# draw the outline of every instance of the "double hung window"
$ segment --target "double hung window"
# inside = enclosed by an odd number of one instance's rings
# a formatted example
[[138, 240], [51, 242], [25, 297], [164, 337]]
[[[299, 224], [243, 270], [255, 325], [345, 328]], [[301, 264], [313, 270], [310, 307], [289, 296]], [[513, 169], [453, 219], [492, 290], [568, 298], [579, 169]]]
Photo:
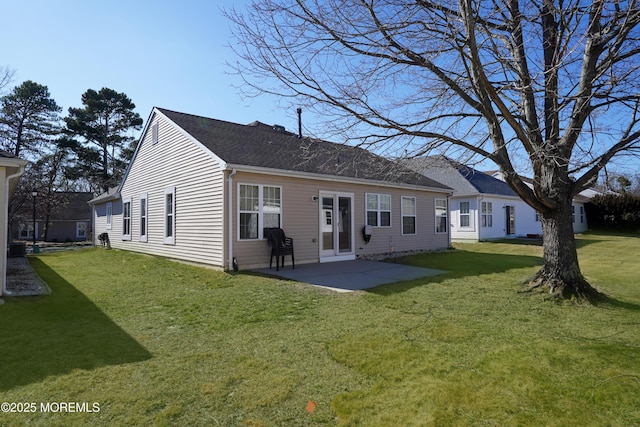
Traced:
[[88, 226], [86, 222], [76, 222], [76, 238], [79, 239], [86, 239], [87, 237], [87, 226]]
[[412, 234], [416, 234], [416, 216], [417, 212], [416, 203], [416, 198], [403, 196], [402, 199], [402, 235]]
[[391, 195], [383, 194], [368, 194], [366, 196], [366, 224], [373, 227], [391, 227]]
[[140, 213], [139, 217], [140, 221], [140, 242], [147, 242], [147, 238], [148, 216], [147, 210], [148, 206], [148, 198], [146, 193], [140, 195], [139, 203], [140, 205]]
[[447, 233], [447, 224], [448, 212], [447, 199], [435, 199], [435, 209], [436, 233]]
[[492, 202], [482, 202], [481, 205], [481, 215], [482, 227], [492, 227]]
[[112, 202], [108, 202], [106, 205], [106, 229], [111, 231], [112, 227], [113, 211], [113, 207]]
[[123, 213], [122, 236], [122, 240], [131, 240], [131, 198], [123, 198]]
[[470, 227], [470, 203], [468, 202], [460, 202], [460, 208], [459, 215], [460, 223], [460, 227]]
[[163, 244], [175, 244], [175, 223], [176, 201], [176, 190], [174, 186], [169, 188], [165, 189], [164, 196], [164, 235]]
[[282, 192], [281, 187], [275, 186], [244, 184], [239, 184], [239, 198], [238, 196], [239, 210], [238, 232], [240, 240], [263, 239], [263, 228], [274, 227], [281, 228], [282, 220]]

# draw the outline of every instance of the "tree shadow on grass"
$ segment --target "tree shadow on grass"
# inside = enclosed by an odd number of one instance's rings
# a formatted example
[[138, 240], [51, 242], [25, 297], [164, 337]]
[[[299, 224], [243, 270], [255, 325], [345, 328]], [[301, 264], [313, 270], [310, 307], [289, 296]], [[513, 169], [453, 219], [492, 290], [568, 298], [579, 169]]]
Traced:
[[605, 295], [602, 301], [599, 301], [596, 305], [608, 306], [607, 305], [628, 310], [635, 311], [640, 311], [640, 306], [639, 304], [627, 302]]
[[[366, 290], [368, 292], [380, 295], [390, 295], [404, 292], [416, 287], [431, 283], [436, 283], [442, 280], [507, 272], [508, 270], [530, 267], [538, 267], [542, 265], [542, 259], [536, 256], [474, 252], [456, 249], [458, 250], [422, 254], [394, 259], [394, 262], [420, 267], [443, 270], [448, 273], [417, 280], [388, 284]], [[604, 294], [604, 298], [595, 305], [610, 306], [636, 311], [640, 311], [640, 305], [620, 300]], [[587, 241], [586, 244], [597, 243], [597, 240]], [[522, 277], [524, 287], [527, 277]]]
[[385, 285], [366, 290], [380, 295], [388, 295], [407, 291], [415, 287], [444, 280], [489, 274], [503, 273], [509, 270], [530, 267], [537, 267], [542, 265], [542, 259], [537, 256], [472, 252], [456, 249], [456, 250], [415, 255], [395, 259], [394, 262], [419, 267], [446, 271], [445, 274], [428, 277], [423, 280], [416, 280]]
[[[482, 243], [497, 243], [517, 245], [530, 246], [537, 246], [542, 247], [543, 243], [542, 238], [515, 238], [513, 239], [503, 239], [487, 241]], [[582, 238], [578, 238], [576, 241], [576, 247], [579, 249], [592, 244], [600, 243], [603, 241], [601, 240]]]
[[5, 304], [0, 307], [0, 323], [2, 330], [0, 337], [0, 359], [2, 363], [0, 370], [0, 390], [6, 391], [16, 387], [41, 381], [48, 377], [67, 374], [77, 369], [91, 370], [103, 366], [123, 364], [148, 360], [153, 356], [141, 345], [115, 323], [89, 299], [40, 260], [32, 257], [31, 264], [37, 267], [40, 276], [52, 290], [52, 294], [44, 297], [7, 298]]

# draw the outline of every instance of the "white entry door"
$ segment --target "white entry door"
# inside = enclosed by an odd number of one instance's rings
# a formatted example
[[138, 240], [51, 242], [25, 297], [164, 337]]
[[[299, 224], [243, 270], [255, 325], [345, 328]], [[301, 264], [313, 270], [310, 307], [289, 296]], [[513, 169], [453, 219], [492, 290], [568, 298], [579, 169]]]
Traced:
[[320, 192], [320, 225], [319, 230], [320, 236], [320, 262], [326, 262], [355, 259], [354, 243], [353, 199], [353, 194], [347, 193], [340, 193]]

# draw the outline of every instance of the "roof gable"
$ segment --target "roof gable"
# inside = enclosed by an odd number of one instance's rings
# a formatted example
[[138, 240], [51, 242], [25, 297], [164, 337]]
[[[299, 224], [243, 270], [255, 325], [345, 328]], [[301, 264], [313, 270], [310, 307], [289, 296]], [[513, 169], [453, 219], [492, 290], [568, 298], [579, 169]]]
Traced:
[[504, 182], [500, 180], [450, 159], [444, 156], [427, 156], [419, 158], [410, 159], [405, 162], [407, 166], [418, 172], [428, 176], [454, 189], [454, 195], [459, 194], [487, 194], [517, 197], [517, 194]]
[[91, 217], [91, 209], [88, 203], [93, 197], [92, 192], [56, 192], [54, 197], [59, 207], [51, 215], [51, 221], [74, 220], [89, 220]]
[[229, 167], [242, 166], [352, 178], [422, 186], [448, 191], [448, 187], [430, 178], [415, 172], [399, 164], [360, 148], [309, 138], [299, 138], [296, 134], [284, 131], [281, 127], [270, 126], [259, 122], [244, 125], [157, 108], [157, 110], [194, 139], [226, 163]]

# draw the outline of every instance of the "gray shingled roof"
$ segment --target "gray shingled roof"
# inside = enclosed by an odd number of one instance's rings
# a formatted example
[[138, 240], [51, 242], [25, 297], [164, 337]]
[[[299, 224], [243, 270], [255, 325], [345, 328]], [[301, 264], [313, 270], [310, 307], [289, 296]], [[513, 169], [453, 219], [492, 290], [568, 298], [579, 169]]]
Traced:
[[57, 192], [55, 196], [59, 205], [62, 205], [62, 209], [55, 210], [50, 219], [53, 221], [72, 220], [90, 220], [91, 216], [91, 209], [87, 202], [93, 198], [93, 193], [89, 192]]
[[117, 199], [120, 197], [118, 190], [119, 187], [111, 187], [107, 191], [102, 193], [96, 197], [88, 201], [89, 204], [92, 205]]
[[423, 186], [445, 190], [451, 190], [446, 186], [430, 178], [415, 172], [399, 164], [360, 148], [309, 138], [300, 138], [295, 134], [258, 122], [254, 122], [248, 125], [237, 124], [158, 108], [158, 110], [228, 164], [235, 165], [269, 168], [279, 170], [319, 174]]
[[477, 170], [454, 161], [444, 156], [425, 156], [404, 161], [404, 164], [419, 173], [423, 174], [448, 186], [454, 189], [454, 195], [459, 194], [488, 194], [510, 196], [517, 197], [517, 194], [504, 182]]

